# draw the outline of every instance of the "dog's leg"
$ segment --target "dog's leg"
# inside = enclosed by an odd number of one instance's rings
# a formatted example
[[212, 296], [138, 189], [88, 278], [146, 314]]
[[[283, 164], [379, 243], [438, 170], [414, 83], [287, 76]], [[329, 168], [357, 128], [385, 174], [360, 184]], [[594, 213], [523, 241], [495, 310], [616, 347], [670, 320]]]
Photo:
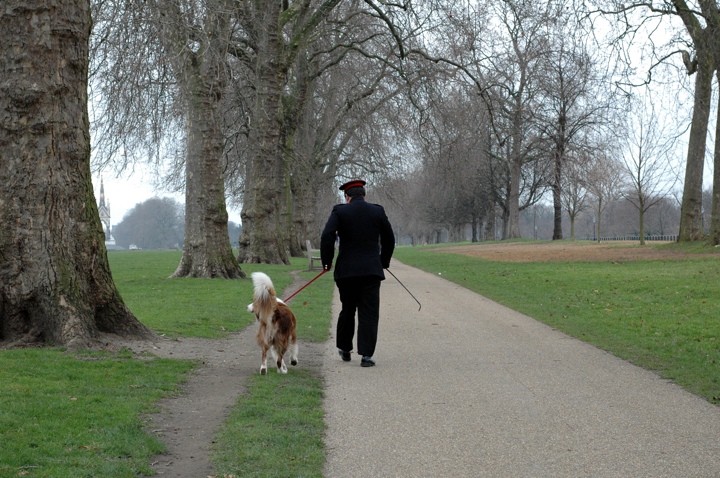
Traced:
[[262, 360], [260, 370], [260, 374], [263, 375], [267, 374], [267, 351], [268, 351], [267, 347], [262, 347]]
[[291, 364], [292, 366], [296, 366], [298, 362], [298, 346], [297, 342], [293, 342], [290, 346]]
[[276, 362], [277, 368], [278, 373], [284, 374], [287, 373], [287, 367], [284, 362], [283, 358], [284, 352], [282, 349], [278, 350], [276, 346], [272, 346], [270, 350], [274, 361]]
[[287, 373], [287, 367], [284, 361], [283, 357], [286, 350], [283, 346], [280, 350], [275, 349], [277, 353], [276, 358], [277, 369], [278, 373], [285, 374]]

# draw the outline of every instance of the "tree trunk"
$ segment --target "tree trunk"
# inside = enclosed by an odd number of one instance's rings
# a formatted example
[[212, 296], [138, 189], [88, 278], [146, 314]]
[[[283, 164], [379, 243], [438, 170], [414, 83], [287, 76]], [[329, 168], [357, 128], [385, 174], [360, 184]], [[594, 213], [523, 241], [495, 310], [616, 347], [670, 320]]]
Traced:
[[243, 228], [241, 233], [238, 260], [243, 263], [256, 263], [289, 264], [289, 252], [286, 245], [287, 235], [281, 215], [281, 201], [283, 188], [284, 174], [281, 146], [281, 115], [280, 106], [281, 91], [286, 73], [282, 62], [280, 33], [278, 29], [280, 2], [267, 2], [265, 9], [260, 12], [259, 40], [259, 51], [256, 64], [256, 94], [252, 120], [248, 170], [246, 176], [246, 188], [241, 215]]
[[562, 199], [561, 195], [562, 191], [561, 187], [562, 173], [562, 162], [564, 154], [561, 146], [557, 146], [554, 155], [554, 169], [552, 189], [553, 199], [554, 221], [553, 240], [563, 240], [562, 227]]
[[597, 216], [597, 222], [596, 229], [597, 237], [596, 239], [599, 244], [601, 241], [601, 225], [602, 203], [602, 199], [599, 199], [598, 203]]
[[639, 202], [639, 235], [640, 245], [645, 245], [645, 222], [644, 224], [646, 210], [644, 201], [641, 199]]
[[93, 193], [90, 169], [90, 144], [87, 102], [88, 48], [91, 21], [89, 0], [57, 0], [51, 4], [44, 0], [6, 0], [0, 13], [0, 113], [0, 223], [3, 229], [0, 235], [0, 341], [6, 346], [39, 341], [76, 348], [96, 345], [102, 332], [132, 337], [144, 337], [152, 335], [125, 306], [113, 282], [108, 263], [103, 231]]
[[522, 163], [518, 157], [514, 155], [514, 159], [511, 165], [510, 182], [510, 188], [508, 198], [508, 204], [507, 217], [505, 218], [503, 230], [504, 230], [503, 239], [511, 239], [520, 238], [519, 219], [520, 185], [521, 171]]
[[698, 52], [699, 60], [695, 85], [693, 115], [689, 139], [681, 213], [678, 242], [702, 240], [705, 235], [703, 230], [701, 217], [703, 172], [711, 95], [713, 67], [711, 62]]
[[[182, 259], [172, 277], [241, 278], [245, 276], [232, 252], [227, 226], [228, 222], [223, 173], [223, 157], [224, 139], [222, 129], [221, 103], [227, 83], [225, 59], [229, 28], [225, 12], [220, 8], [208, 8], [204, 13], [204, 36], [198, 36], [199, 48], [195, 51], [188, 50], [185, 29], [180, 11], [168, 10], [176, 22], [158, 21], [167, 29], [165, 49], [173, 56], [173, 68], [185, 101], [186, 119], [186, 169], [185, 234]], [[162, 3], [155, 7], [158, 18], [163, 18], [165, 9], [178, 7], [174, 4]]]
[[[720, 244], [720, 135], [720, 96], [718, 99], [718, 107], [716, 123], [716, 129], [714, 149], [713, 191], [712, 195], [711, 218], [711, 222], [709, 234], [709, 239], [710, 245], [715, 246]], [[720, 79], [720, 69], [715, 72], [719, 81]]]
[[246, 277], [233, 254], [228, 234], [228, 216], [226, 206], [222, 167], [223, 147], [223, 137], [220, 124], [218, 103], [223, 85], [207, 85], [208, 76], [201, 74], [192, 76], [190, 80], [197, 86], [191, 89], [187, 103], [187, 143], [185, 201], [185, 234], [182, 259], [172, 277], [228, 278], [233, 279]]

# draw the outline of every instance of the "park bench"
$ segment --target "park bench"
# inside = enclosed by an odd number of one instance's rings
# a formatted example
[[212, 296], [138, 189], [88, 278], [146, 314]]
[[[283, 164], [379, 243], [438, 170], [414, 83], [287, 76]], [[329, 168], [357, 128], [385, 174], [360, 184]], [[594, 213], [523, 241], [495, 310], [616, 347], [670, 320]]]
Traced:
[[322, 268], [320, 253], [319, 249], [314, 249], [312, 248], [310, 240], [306, 240], [306, 247], [308, 258], [308, 270], [318, 270]]

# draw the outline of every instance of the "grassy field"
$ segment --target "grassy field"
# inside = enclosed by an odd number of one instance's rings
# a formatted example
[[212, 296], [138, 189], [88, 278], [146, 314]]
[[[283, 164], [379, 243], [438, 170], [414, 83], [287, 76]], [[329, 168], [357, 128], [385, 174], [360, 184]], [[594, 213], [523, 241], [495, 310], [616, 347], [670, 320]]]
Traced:
[[[435, 273], [639, 365], [654, 370], [712, 402], [720, 403], [720, 323], [716, 313], [720, 305], [720, 261], [717, 257], [667, 261], [515, 263], [494, 262], [426, 248], [399, 247], [395, 255], [400, 261]], [[161, 397], [176, 393], [193, 362], [133, 356], [129, 353], [71, 353], [55, 348], [0, 351], [0, 477], [133, 477], [151, 473], [148, 460], [164, 446], [142, 430], [142, 414], [151, 410]], [[215, 440], [213, 459], [219, 476], [321, 477], [325, 454], [323, 445], [322, 378], [309, 370], [291, 374], [252, 377], [248, 393], [242, 396]], [[171, 336], [219, 337], [252, 324], [253, 317], [239, 312], [253, 293], [250, 280], [167, 279], [179, 262], [180, 253], [141, 251], [110, 254], [112, 272], [124, 300], [140, 320], [159, 333]], [[328, 338], [333, 281], [327, 274], [290, 304], [304, 318], [299, 329], [300, 340], [323, 342]], [[294, 280], [289, 271], [305, 269], [305, 260], [296, 258], [291, 266], [243, 265], [246, 274], [259, 269], [269, 273], [279, 291]], [[291, 459], [278, 463], [277, 455], [293, 449]], [[300, 272], [300, 276], [310, 280], [316, 273]]]
[[151, 473], [148, 457], [163, 450], [163, 444], [143, 431], [140, 414], [147, 411], [162, 397], [174, 392], [185, 373], [194, 365], [186, 361], [168, 360], [137, 360], [126, 354], [113, 355], [93, 353], [68, 354], [59, 349], [27, 349], [0, 352], [0, 477], [22, 476], [63, 478], [111, 476], [116, 477], [130, 477]]

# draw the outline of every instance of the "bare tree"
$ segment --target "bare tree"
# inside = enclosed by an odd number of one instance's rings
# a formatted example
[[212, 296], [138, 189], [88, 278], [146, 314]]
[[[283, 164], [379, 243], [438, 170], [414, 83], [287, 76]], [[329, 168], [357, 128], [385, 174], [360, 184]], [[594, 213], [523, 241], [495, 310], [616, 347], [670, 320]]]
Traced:
[[[377, 6], [372, 0], [348, 2], [341, 4], [340, 0], [326, 0], [315, 2], [279, 2], [255, 4], [248, 2], [238, 4], [237, 14], [244, 36], [239, 35], [231, 51], [252, 70], [255, 88], [248, 145], [242, 218], [243, 224], [239, 256], [241, 262], [288, 262], [292, 232], [288, 227], [287, 212], [292, 186], [290, 179], [292, 162], [298, 157], [288, 150], [288, 141], [295, 137], [294, 128], [283, 113], [284, 99], [292, 100], [300, 98], [284, 97], [285, 88], [296, 72], [292, 67], [303, 65], [297, 61], [299, 55], [314, 52], [307, 48], [319, 35], [322, 27], [334, 13], [341, 9], [340, 21], [333, 21], [331, 27], [341, 32], [354, 27], [346, 20], [364, 16], [374, 20], [375, 30], [368, 38], [382, 37], [401, 51], [371, 51], [372, 57], [381, 62], [390, 57], [404, 58], [399, 34], [395, 31], [396, 13], [403, 12], [403, 6], [390, 3]], [[351, 37], [349, 42], [338, 42], [330, 47], [338, 52], [358, 50], [357, 40]], [[304, 111], [300, 102], [292, 107], [300, 114]], [[384, 32], [377, 31], [377, 25], [384, 26]]]
[[151, 332], [137, 320], [124, 304], [113, 282], [104, 245], [104, 236], [92, 188], [90, 169], [90, 141], [87, 99], [88, 41], [91, 25], [89, 0], [58, 0], [51, 9], [47, 2], [39, 0], [7, 0], [3, 5], [0, 21], [0, 150], [0, 218], [4, 229], [0, 237], [0, 339], [4, 345], [38, 341], [73, 347], [93, 346], [103, 332], [138, 337], [150, 336]]
[[[97, 14], [99, 20], [94, 45], [97, 84], [98, 91], [103, 93], [100, 109], [99, 127], [118, 136], [117, 140], [103, 140], [100, 150], [111, 158], [116, 154], [132, 153], [153, 144], [158, 150], [167, 145], [163, 140], [179, 133], [171, 127], [183, 128], [184, 147], [155, 153], [157, 159], [166, 154], [183, 155], [185, 195], [185, 236], [182, 259], [172, 277], [240, 278], [245, 276], [233, 254], [227, 234], [227, 214], [223, 173], [224, 136], [222, 107], [224, 95], [228, 87], [226, 60], [230, 34], [231, 2], [227, 0], [150, 0], [141, 3], [119, 0], [98, 3]], [[161, 116], [161, 112], [174, 112], [169, 118]], [[167, 128], [165, 122], [169, 119], [175, 119]]]
[[[699, 0], [690, 4], [684, 0], [619, 2], [615, 0], [607, 1], [598, 0], [594, 2], [601, 5], [600, 9], [603, 13], [615, 15], [623, 26], [621, 34], [623, 38], [647, 38], [647, 35], [638, 35], [642, 28], [671, 16], [681, 19], [690, 40], [674, 38], [664, 46], [657, 48], [652, 42], [650, 55], [653, 61], [647, 80], [655, 67], [675, 55], [680, 55], [688, 75], [696, 74], [692, 119], [689, 138], [681, 210], [681, 217], [678, 241], [697, 241], [705, 237], [701, 222], [703, 172], [709, 119], [713, 74], [720, 65], [718, 42], [720, 38], [720, 18], [717, 1]], [[720, 221], [720, 214], [713, 214], [713, 221]], [[716, 137], [716, 151], [720, 152]], [[632, 15], [636, 11], [641, 13], [636, 16]], [[717, 204], [720, 213], [720, 200]], [[720, 235], [720, 226], [716, 229]]]
[[580, 27], [569, 11], [567, 2], [553, 2], [556, 14], [548, 25], [550, 44], [549, 52], [543, 59], [544, 78], [541, 84], [543, 92], [539, 107], [541, 117], [540, 128], [548, 139], [551, 147], [552, 167], [550, 182], [553, 199], [554, 219], [553, 240], [562, 239], [562, 186], [568, 182], [564, 180], [564, 168], [571, 148], [578, 149], [583, 146], [579, 142], [588, 137], [587, 133], [595, 129], [609, 126], [609, 113], [611, 109], [612, 96], [609, 90], [610, 83], [603, 78], [597, 66], [599, 59], [592, 54]]
[[[581, 150], [575, 154], [567, 154], [566, 159], [564, 173], [561, 177], [562, 182], [561, 189], [561, 202], [569, 217], [570, 221], [570, 239], [575, 241], [575, 225], [577, 216], [588, 208], [587, 199], [588, 192], [587, 185], [587, 175], [589, 171], [588, 156], [586, 152]], [[554, 216], [553, 229], [555, 226], [555, 218]]]
[[652, 102], [639, 102], [629, 117], [627, 145], [622, 158], [629, 176], [630, 191], [625, 194], [626, 199], [639, 211], [639, 230], [640, 244], [645, 245], [645, 214], [648, 210], [666, 197], [675, 185], [669, 155], [675, 139], [674, 135], [668, 132], [668, 128], [661, 124]]
[[[323, 34], [296, 59], [283, 96], [283, 151], [285, 166], [284, 214], [290, 237], [290, 250], [294, 255], [307, 238], [317, 241], [328, 211], [334, 203], [327, 200], [336, 198], [335, 177], [371, 176], [373, 185], [380, 184], [374, 177], [382, 172], [389, 173], [393, 167], [394, 160], [403, 148], [402, 107], [400, 96], [413, 81], [409, 73], [402, 79], [398, 73], [400, 60], [394, 56], [392, 47], [383, 40], [384, 27], [367, 15], [359, 15], [347, 5], [338, 6], [322, 28]], [[344, 26], [342, 30], [332, 27], [337, 23]]]
[[418, 125], [417, 153], [422, 159], [421, 169], [425, 199], [421, 203], [424, 223], [440, 225], [458, 240], [464, 240], [466, 227], [471, 226], [473, 240], [477, 241], [481, 224], [486, 220], [493, 205], [493, 195], [488, 177], [489, 125], [485, 103], [476, 95], [474, 87], [454, 78], [439, 75], [433, 78], [426, 78], [422, 85], [414, 92], [413, 99], [417, 108], [416, 120]]
[[229, 15], [231, 11], [231, 2], [227, 0], [207, 0], [201, 4], [184, 4], [177, 0], [155, 0], [146, 2], [151, 9], [154, 25], [158, 28], [165, 53], [168, 57], [183, 97], [186, 116], [185, 199], [185, 237], [181, 261], [172, 277], [241, 278], [245, 276], [233, 254], [227, 234], [227, 214], [223, 173], [224, 140], [221, 107], [223, 95], [227, 87], [227, 76], [225, 59], [230, 31]]
[[[717, 3], [714, 1], [700, 0], [700, 12], [690, 8], [684, 0], [673, 0], [673, 6], [683, 22], [692, 40], [694, 51], [692, 61], [689, 54], [685, 52], [683, 56], [689, 75], [696, 73], [693, 115], [688, 148], [678, 241], [693, 241], [705, 238], [705, 232], [702, 226], [702, 182], [712, 89], [712, 79], [713, 73], [720, 63], [720, 57], [717, 52], [717, 45], [720, 38], [720, 22]], [[716, 159], [716, 166], [720, 166], [720, 160]]]
[[503, 31], [497, 31], [494, 46], [499, 49], [485, 60], [489, 69], [486, 79], [493, 86], [484, 97], [488, 99], [488, 106], [493, 127], [494, 139], [497, 144], [493, 156], [505, 164], [494, 170], [506, 174], [506, 179], [495, 182], [498, 186], [496, 198], [503, 208], [503, 238], [507, 239], [520, 237], [519, 224], [519, 215], [523, 193], [521, 184], [524, 176], [529, 187], [525, 191], [525, 207], [534, 203], [542, 186], [537, 180], [545, 177], [539, 174], [538, 165], [532, 163], [538, 160], [540, 134], [534, 116], [539, 104], [539, 66], [548, 49], [548, 40], [546, 26], [550, 19], [551, 8], [546, 4], [524, 0], [503, 0], [495, 5], [497, 19]]
[[599, 150], [597, 155], [593, 157], [589, 166], [588, 178], [588, 189], [596, 201], [596, 207], [595, 211], [596, 225], [597, 241], [601, 242], [601, 225], [603, 214], [606, 209], [612, 202], [621, 197], [624, 184], [623, 169], [623, 165], [614, 159], [608, 148]]

